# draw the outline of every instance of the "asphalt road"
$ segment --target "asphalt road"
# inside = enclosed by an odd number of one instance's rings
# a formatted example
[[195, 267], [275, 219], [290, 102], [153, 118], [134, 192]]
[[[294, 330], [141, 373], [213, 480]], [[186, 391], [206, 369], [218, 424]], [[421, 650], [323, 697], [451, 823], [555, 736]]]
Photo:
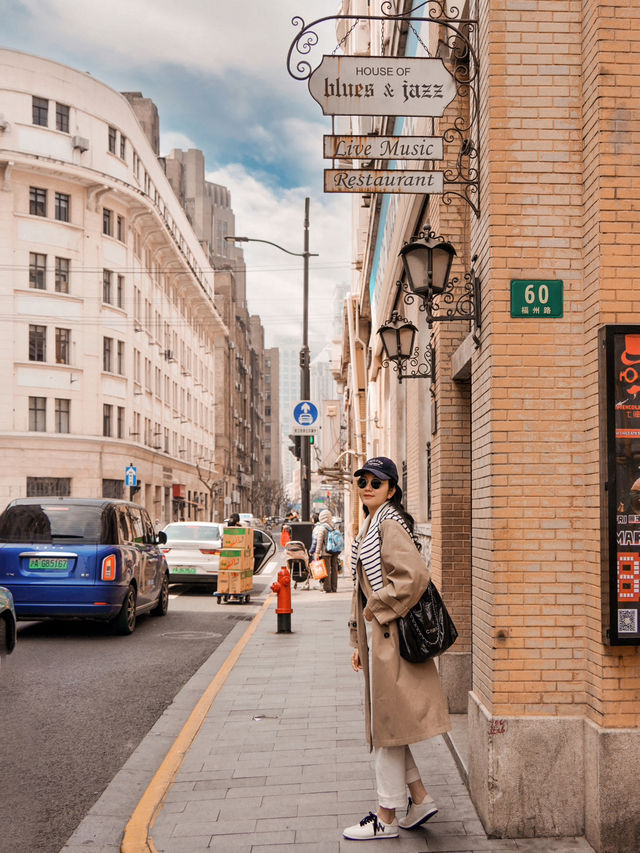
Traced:
[[196, 587], [172, 587], [169, 613], [164, 618], [141, 617], [133, 635], [126, 637], [111, 636], [101, 624], [86, 622], [20, 622], [17, 648], [0, 667], [0, 716], [2, 736], [0, 784], [0, 853], [57, 853], [104, 789], [186, 682], [219, 645], [238, 620], [248, 620], [257, 610], [272, 579], [264, 575], [255, 577], [251, 605], [217, 604], [210, 590]]

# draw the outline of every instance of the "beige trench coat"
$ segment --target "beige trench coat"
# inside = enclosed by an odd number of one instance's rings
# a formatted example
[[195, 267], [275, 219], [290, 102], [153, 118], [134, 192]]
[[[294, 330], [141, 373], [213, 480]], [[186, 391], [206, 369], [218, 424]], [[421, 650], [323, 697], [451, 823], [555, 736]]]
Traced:
[[[358, 648], [365, 681], [365, 729], [370, 748], [396, 746], [419, 742], [451, 730], [446, 700], [434, 661], [416, 664], [404, 660], [399, 653], [396, 619], [406, 614], [422, 595], [429, 581], [429, 571], [410, 536], [397, 521], [386, 519], [380, 523], [383, 588], [373, 592], [361, 562], [357, 559], [357, 574], [350, 622], [352, 646]], [[369, 669], [369, 655], [361, 587], [374, 617], [371, 623], [372, 632], [371, 673]], [[363, 527], [362, 544], [370, 516]]]

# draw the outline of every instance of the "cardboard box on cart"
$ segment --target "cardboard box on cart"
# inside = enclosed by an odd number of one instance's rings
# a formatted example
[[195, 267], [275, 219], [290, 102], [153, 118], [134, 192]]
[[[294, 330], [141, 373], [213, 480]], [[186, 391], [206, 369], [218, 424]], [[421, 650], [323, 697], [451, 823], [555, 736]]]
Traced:
[[253, 551], [251, 550], [236, 548], [223, 548], [220, 553], [220, 557], [219, 572], [232, 571], [241, 571], [253, 569]]
[[253, 528], [243, 527], [224, 527], [223, 532], [223, 549], [236, 549], [249, 550], [253, 553], [254, 541], [254, 532]]
[[218, 578], [218, 593], [240, 594], [250, 592], [253, 588], [253, 550], [238, 548], [223, 548], [220, 554], [220, 564]]

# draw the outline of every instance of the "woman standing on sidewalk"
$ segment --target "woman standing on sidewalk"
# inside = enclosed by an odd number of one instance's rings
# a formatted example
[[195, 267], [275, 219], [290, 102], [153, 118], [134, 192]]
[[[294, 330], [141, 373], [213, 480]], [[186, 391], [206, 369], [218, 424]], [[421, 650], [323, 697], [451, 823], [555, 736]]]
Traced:
[[[429, 572], [418, 550], [413, 534], [413, 519], [403, 508], [396, 464], [387, 457], [377, 457], [367, 461], [355, 474], [366, 518], [352, 548], [352, 567], [355, 585], [350, 623], [353, 669], [363, 670], [365, 682], [365, 720], [367, 739], [373, 752], [378, 796], [378, 813], [370, 812], [360, 823], [343, 830], [346, 838], [360, 840], [398, 837], [398, 827], [413, 829], [429, 820], [439, 811], [425, 789], [408, 744], [419, 742], [448, 731], [450, 727], [446, 701], [433, 659], [416, 665], [400, 657], [396, 619], [405, 615], [421, 597], [429, 583]], [[410, 793], [406, 816], [396, 819], [396, 810], [405, 806], [407, 785]]]

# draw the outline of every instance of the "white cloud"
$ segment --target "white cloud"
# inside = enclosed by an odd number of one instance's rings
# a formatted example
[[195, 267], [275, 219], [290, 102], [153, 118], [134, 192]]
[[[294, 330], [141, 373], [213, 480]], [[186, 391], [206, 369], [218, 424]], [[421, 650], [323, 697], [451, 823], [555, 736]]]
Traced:
[[[222, 76], [237, 74], [258, 76], [279, 88], [291, 82], [285, 70], [286, 51], [298, 31], [291, 22], [294, 15], [303, 15], [307, 23], [337, 10], [338, 2], [327, 4], [326, 0], [270, 0], [264, 3], [253, 0], [183, 0], [179, 3], [170, 0], [82, 0], [22, 0], [23, 7], [31, 14], [31, 30], [50, 39], [71, 41], [83, 46], [88, 55], [116, 55], [122, 57], [127, 66], [142, 68], [159, 63], [171, 63], [194, 70]], [[320, 28], [321, 44], [313, 51], [320, 61], [325, 40], [330, 52], [336, 45], [335, 26], [330, 22]]]
[[168, 154], [174, 149], [179, 149], [186, 150], [198, 147], [194, 141], [185, 134], [179, 131], [161, 131], [160, 138], [160, 149], [161, 153]]
[[[292, 252], [301, 253], [304, 248], [304, 198], [310, 196], [310, 251], [320, 254], [318, 258], [310, 258], [309, 293], [309, 340], [312, 354], [320, 350], [331, 337], [333, 329], [334, 291], [337, 284], [350, 283], [350, 199], [346, 196], [325, 195], [302, 187], [288, 190], [267, 185], [238, 164], [231, 165], [207, 174], [207, 180], [227, 186], [231, 192], [231, 200], [236, 219], [236, 234], [271, 241]], [[250, 312], [260, 315], [266, 332], [268, 346], [277, 345], [284, 340], [302, 342], [303, 287], [303, 259], [287, 255], [274, 247], [257, 243], [242, 244], [247, 268], [247, 298]]]
[[[161, 151], [166, 154], [173, 148], [197, 148], [213, 153], [221, 167], [208, 178], [230, 188], [238, 231], [275, 242], [299, 253], [303, 248], [304, 197], [311, 196], [310, 234], [311, 250], [321, 255], [310, 260], [309, 340], [313, 351], [319, 350], [331, 335], [334, 286], [351, 281], [350, 254], [350, 196], [322, 194], [322, 134], [329, 132], [329, 124], [309, 95], [306, 83], [291, 79], [286, 69], [287, 51], [300, 26], [292, 26], [292, 17], [301, 15], [307, 23], [338, 11], [339, 0], [179, 0], [36, 0], [16, 0], [26, 15], [19, 35], [37, 55], [54, 55], [75, 66], [84, 61], [91, 73], [115, 71], [133, 89], [137, 75], [147, 81], [171, 77], [176, 86], [161, 113]], [[247, 244], [246, 249], [249, 309], [262, 317], [270, 346], [285, 337], [302, 341], [302, 261], [265, 245]], [[336, 46], [335, 24], [329, 21], [316, 31], [321, 40], [308, 57], [313, 65]], [[313, 189], [302, 186], [287, 189], [294, 183], [309, 183]], [[249, 171], [255, 163], [260, 171], [253, 174]], [[163, 110], [178, 106], [172, 115]]]

